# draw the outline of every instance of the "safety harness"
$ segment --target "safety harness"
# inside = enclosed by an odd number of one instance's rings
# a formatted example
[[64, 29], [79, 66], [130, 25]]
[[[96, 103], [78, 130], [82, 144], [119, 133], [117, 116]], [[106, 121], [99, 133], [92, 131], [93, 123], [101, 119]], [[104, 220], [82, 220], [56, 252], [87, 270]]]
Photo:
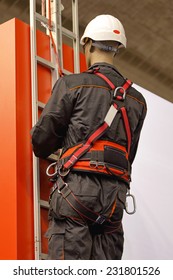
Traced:
[[[121, 221], [112, 222], [108, 219], [98, 213], [92, 211], [81, 203], [68, 186], [68, 184], [64, 182], [63, 178], [70, 172], [70, 170], [91, 172], [108, 175], [113, 175], [129, 184], [130, 178], [130, 174], [131, 168], [128, 160], [131, 143], [131, 131], [124, 100], [126, 96], [126, 91], [131, 87], [132, 83], [130, 80], [126, 80], [122, 86], [116, 87], [104, 74], [100, 73], [98, 68], [87, 71], [90, 73], [97, 75], [105, 81], [109, 86], [111, 90], [114, 90], [113, 99], [102, 125], [93, 132], [88, 138], [85, 143], [81, 143], [68, 149], [61, 157], [58, 161], [49, 165], [46, 172], [48, 176], [53, 176], [56, 182], [53, 187], [50, 196], [50, 200], [53, 193], [57, 190], [71, 207], [83, 218], [93, 223], [104, 225], [104, 230], [107, 232], [112, 232], [118, 229], [121, 225]], [[100, 139], [111, 125], [118, 112], [121, 113], [127, 138], [127, 148], [121, 145], [110, 141]], [[55, 173], [49, 173], [49, 169], [55, 165]], [[135, 203], [133, 196], [129, 194], [133, 199]], [[129, 214], [133, 214], [130, 211]]]

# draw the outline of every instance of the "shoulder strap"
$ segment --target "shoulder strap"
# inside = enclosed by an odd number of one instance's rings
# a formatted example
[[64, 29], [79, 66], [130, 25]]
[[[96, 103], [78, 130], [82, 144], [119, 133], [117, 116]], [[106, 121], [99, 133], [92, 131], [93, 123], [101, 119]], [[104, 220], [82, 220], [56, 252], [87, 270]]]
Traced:
[[[118, 87], [116, 88], [114, 84], [103, 74], [99, 72], [94, 72], [94, 74], [100, 77], [104, 80], [105, 80], [112, 90], [114, 90], [115, 88], [114, 94], [114, 98], [118, 100], [122, 101], [125, 99], [126, 95], [126, 91], [132, 86], [132, 82], [128, 79], [126, 79], [124, 84], [120, 87]], [[122, 106], [118, 109], [120, 110], [122, 115], [125, 128], [128, 143], [128, 147], [127, 149], [129, 155], [131, 144], [131, 131], [129, 122], [126, 109], [125, 106]], [[117, 109], [119, 107], [116, 105], [113, 106]], [[117, 94], [118, 93], [120, 94]], [[112, 120], [113, 122], [113, 119]]]
[[110, 87], [111, 89], [115, 89], [115, 85], [103, 74], [99, 72], [95, 72], [94, 74], [100, 77], [105, 81], [106, 81], [106, 82]]

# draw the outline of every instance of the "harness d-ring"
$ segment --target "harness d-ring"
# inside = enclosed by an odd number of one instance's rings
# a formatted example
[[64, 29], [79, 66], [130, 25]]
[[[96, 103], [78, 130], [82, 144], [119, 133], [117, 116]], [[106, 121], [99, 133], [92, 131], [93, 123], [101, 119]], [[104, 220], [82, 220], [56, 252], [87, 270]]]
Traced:
[[136, 211], [136, 203], [135, 196], [131, 194], [130, 193], [129, 189], [126, 195], [126, 198], [128, 198], [128, 197], [132, 199], [133, 206], [133, 210], [131, 211], [129, 211], [128, 206], [128, 202], [126, 201], [125, 209], [126, 213], [131, 215], [135, 213]]
[[120, 86], [116, 88], [114, 92], [114, 97], [116, 97], [118, 90], [121, 90], [119, 89], [123, 90], [123, 93], [122, 98], [124, 101], [126, 94], [126, 90], [122, 87]]

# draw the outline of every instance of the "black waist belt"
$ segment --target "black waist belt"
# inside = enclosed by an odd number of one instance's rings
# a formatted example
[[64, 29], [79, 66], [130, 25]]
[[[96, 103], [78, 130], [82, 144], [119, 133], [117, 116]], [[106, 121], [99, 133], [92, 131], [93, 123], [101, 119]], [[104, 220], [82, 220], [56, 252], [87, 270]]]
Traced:
[[[130, 165], [128, 160], [126, 159], [125, 154], [120, 151], [113, 149], [110, 148], [112, 147], [105, 147], [105, 150], [103, 151], [99, 151], [95, 150], [90, 152], [88, 152], [79, 159], [79, 161], [90, 161], [92, 167], [93, 165], [93, 168], [95, 164], [102, 164], [106, 166], [115, 166], [119, 168], [120, 169], [130, 171]], [[59, 164], [62, 165], [68, 161], [70, 157], [70, 156], [64, 158], [59, 160]]]

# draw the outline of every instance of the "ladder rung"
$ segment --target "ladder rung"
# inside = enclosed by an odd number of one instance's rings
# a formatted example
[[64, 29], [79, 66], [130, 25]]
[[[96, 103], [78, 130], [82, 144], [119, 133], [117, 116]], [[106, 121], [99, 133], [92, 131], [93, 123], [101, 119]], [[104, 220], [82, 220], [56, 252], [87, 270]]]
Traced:
[[48, 254], [42, 253], [41, 254], [41, 259], [43, 260], [47, 260]]
[[[37, 20], [41, 22], [43, 22], [43, 23], [48, 25], [49, 21], [48, 18], [47, 18], [36, 12], [35, 15]], [[51, 22], [51, 26], [54, 26], [54, 24], [55, 23]]]
[[47, 209], [49, 208], [49, 203], [48, 202], [44, 200], [40, 200], [40, 206]]
[[[76, 39], [76, 34], [73, 32], [64, 27], [62, 27], [62, 33], [68, 37], [72, 39]], [[48, 25], [49, 21], [47, 18], [36, 12], [36, 19], [41, 22], [43, 22], [43, 23]], [[54, 30], [55, 28], [54, 24], [52, 21], [51, 23], [51, 27], [52, 26]], [[57, 26], [59, 30], [59, 25], [57, 25]]]
[[[35, 57], [37, 58], [38, 63], [50, 69], [54, 69], [53, 70], [56, 68], [54, 64], [47, 60], [39, 56]], [[72, 74], [74, 73], [72, 72], [71, 72], [65, 69], [63, 69], [63, 73], [67, 75]]]
[[46, 104], [40, 101], [38, 101], [38, 108], [40, 109], [44, 109], [45, 105]]
[[69, 71], [65, 69], [63, 69], [63, 73], [67, 75], [71, 74], [75, 74], [74, 73]]
[[55, 64], [54, 64], [50, 61], [43, 58], [39, 56], [36, 56], [36, 59], [39, 64], [44, 66], [45, 67], [49, 68], [47, 69], [55, 70], [56, 68]]
[[77, 37], [75, 33], [69, 30], [64, 27], [62, 27], [62, 33], [68, 37], [72, 39], [76, 39]]
[[42, 65], [50, 69], [55, 70], [56, 68], [56, 67], [52, 62], [45, 59], [39, 56], [36, 56], [37, 62]]

